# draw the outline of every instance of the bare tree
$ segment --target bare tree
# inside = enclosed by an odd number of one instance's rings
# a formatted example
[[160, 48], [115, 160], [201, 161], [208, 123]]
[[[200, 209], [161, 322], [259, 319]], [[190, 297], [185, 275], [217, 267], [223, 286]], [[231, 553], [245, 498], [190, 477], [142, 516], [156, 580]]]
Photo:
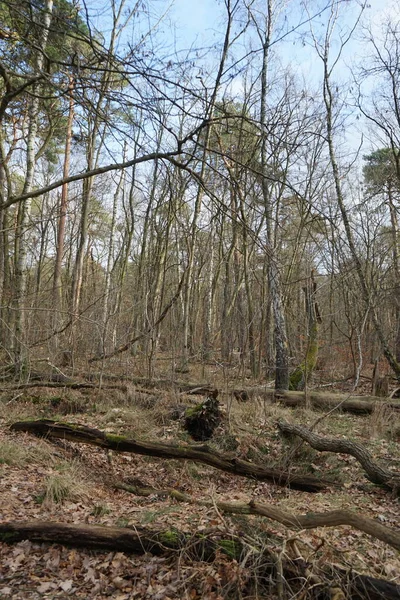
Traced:
[[352, 26], [341, 33], [341, 43], [335, 56], [331, 57], [331, 41], [333, 33], [338, 24], [338, 19], [340, 6], [340, 2], [334, 2], [331, 7], [330, 14], [325, 30], [324, 38], [321, 43], [313, 33], [314, 43], [317, 53], [323, 64], [323, 95], [326, 111], [326, 137], [336, 197], [346, 235], [348, 247], [356, 270], [364, 304], [369, 311], [384, 354], [397, 378], [400, 378], [400, 366], [389, 345], [376, 304], [367, 283], [365, 272], [357, 248], [343, 190], [340, 168], [335, 149], [335, 129], [334, 125], [335, 121], [336, 102], [334, 90], [333, 73], [344, 47], [350, 40], [359, 22], [362, 12], [360, 11]]

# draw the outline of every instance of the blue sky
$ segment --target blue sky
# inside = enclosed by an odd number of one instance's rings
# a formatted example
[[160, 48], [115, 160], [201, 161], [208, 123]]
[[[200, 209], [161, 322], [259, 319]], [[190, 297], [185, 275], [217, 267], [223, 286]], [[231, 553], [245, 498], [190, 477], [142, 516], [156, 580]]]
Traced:
[[[216, 33], [223, 34], [224, 24], [224, 4], [218, 0], [176, 0], [172, 2], [166, 0], [164, 6], [171, 4], [170, 18], [176, 23], [176, 32], [178, 43], [184, 47], [197, 43], [201, 45], [213, 44], [217, 41], [222, 42], [221, 37], [217, 38]], [[400, 21], [400, 0], [369, 0], [364, 19], [371, 22], [373, 27], [380, 21], [385, 13], [391, 14], [392, 18]], [[309, 52], [298, 44], [294, 45], [288, 41], [281, 50], [285, 55], [290, 56], [294, 62], [301, 63], [306, 57]], [[362, 51], [362, 44], [354, 40], [351, 44], [351, 50], [347, 53], [351, 56]], [[295, 15], [300, 5], [299, 0], [292, 0], [291, 4], [292, 8], [288, 13]], [[350, 8], [353, 4], [353, 9], [347, 9], [347, 14], [355, 15], [358, 9], [356, 1], [347, 3]], [[311, 14], [315, 9], [316, 2], [309, 2]], [[319, 20], [324, 23], [324, 16]]]
[[179, 28], [179, 34], [188, 40], [192, 40], [198, 37], [207, 38], [210, 34], [209, 30], [220, 12], [216, 0], [175, 0], [172, 8], [171, 15], [176, 22]]

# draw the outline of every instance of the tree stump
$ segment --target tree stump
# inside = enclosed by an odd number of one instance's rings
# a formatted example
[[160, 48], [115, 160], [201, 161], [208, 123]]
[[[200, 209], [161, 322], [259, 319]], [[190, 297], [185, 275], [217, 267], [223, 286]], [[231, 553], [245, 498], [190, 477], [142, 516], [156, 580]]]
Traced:
[[219, 402], [217, 398], [218, 394], [218, 390], [216, 389], [212, 392], [211, 392], [204, 402], [187, 409], [185, 414], [184, 427], [195, 441], [204, 441], [209, 439], [212, 437], [215, 430], [221, 422], [222, 418]]

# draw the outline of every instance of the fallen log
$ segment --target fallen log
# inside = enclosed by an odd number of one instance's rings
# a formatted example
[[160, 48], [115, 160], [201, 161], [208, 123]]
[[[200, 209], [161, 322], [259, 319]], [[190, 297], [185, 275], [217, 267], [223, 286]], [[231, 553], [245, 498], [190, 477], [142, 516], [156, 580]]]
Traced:
[[[19, 383], [5, 386], [1, 388], [2, 391], [26, 389], [38, 387], [56, 388], [81, 389], [91, 389], [98, 390], [100, 385], [84, 382], [68, 381], [60, 382], [44, 380], [34, 380], [26, 383]], [[118, 390], [127, 393], [127, 385], [106, 384], [101, 386], [101, 389], [106, 390]]]
[[355, 458], [363, 468], [368, 478], [371, 482], [385, 487], [397, 493], [400, 489], [400, 473], [390, 471], [376, 463], [368, 450], [361, 444], [352, 440], [327, 438], [317, 435], [305, 427], [298, 425], [285, 422], [281, 420], [277, 424], [280, 431], [286, 434], [296, 435], [307, 442], [313, 448], [319, 451], [325, 451], [351, 455]]
[[151, 379], [144, 377], [135, 377], [123, 375], [117, 375], [105, 373], [89, 373], [81, 372], [77, 375], [87, 380], [93, 382], [100, 382], [101, 380], [120, 381], [132, 383], [133, 385], [149, 389], [169, 390], [173, 389], [183, 393], [203, 395], [207, 395], [215, 390], [215, 385], [211, 385], [210, 383], [192, 382], [188, 382], [179, 380], [167, 379]]
[[[44, 542], [62, 544], [69, 546], [141, 554], [147, 552], [157, 555], [161, 555], [184, 550], [191, 558], [199, 560], [214, 560], [216, 549], [239, 561], [248, 549], [241, 540], [232, 536], [228, 539], [216, 538], [202, 534], [196, 535], [185, 534], [177, 530], [152, 531], [136, 525], [133, 529], [91, 525], [82, 525], [35, 521], [33, 522], [8, 522], [0, 524], [0, 541], [10, 544], [27, 539], [37, 543]], [[332, 582], [337, 590], [339, 586], [346, 594], [337, 597], [345, 597], [350, 600], [383, 600], [400, 600], [400, 587], [390, 582], [355, 573], [333, 565], [327, 565], [322, 569], [318, 569], [320, 598], [333, 598]], [[310, 568], [303, 560], [278, 559], [274, 552], [264, 545], [262, 549], [264, 578], [275, 590], [282, 575], [287, 583], [291, 593], [297, 588], [304, 592]], [[322, 581], [320, 576], [325, 576], [327, 580]]]
[[239, 558], [240, 546], [236, 547], [235, 540], [231, 539], [214, 541], [203, 536], [194, 536], [182, 533], [174, 529], [155, 531], [136, 525], [133, 529], [95, 525], [88, 525], [33, 521], [29, 522], [16, 522], [0, 523], [0, 541], [7, 543], [14, 543], [26, 539], [35, 542], [44, 542], [57, 543], [99, 550], [113, 550], [130, 553], [141, 554], [148, 552], [155, 555], [162, 555], [168, 551], [179, 550], [187, 546], [190, 550], [191, 557], [203, 560], [212, 560], [217, 549], [227, 549], [232, 558]]
[[17, 422], [11, 425], [11, 430], [27, 432], [43, 437], [55, 438], [93, 445], [119, 452], [126, 452], [166, 459], [193, 460], [233, 474], [259, 480], [269, 481], [277, 485], [284, 486], [310, 492], [319, 492], [330, 486], [338, 486], [334, 482], [320, 479], [314, 476], [298, 474], [273, 468], [264, 467], [244, 460], [215, 452], [205, 445], [173, 445], [154, 442], [140, 441], [120, 435], [107, 434], [99, 430], [76, 424], [72, 424], [45, 419], [43, 420]]
[[[330, 410], [336, 407], [342, 411], [357, 414], [372, 414], [376, 408], [384, 406], [396, 411], [400, 411], [400, 402], [395, 401], [375, 396], [351, 396], [340, 394], [321, 392], [311, 390], [307, 392], [307, 397], [313, 409], [324, 410]], [[257, 397], [272, 403], [281, 403], [289, 407], [300, 407], [306, 405], [305, 393], [300, 391], [279, 391], [263, 386], [257, 386], [253, 388], [233, 390], [233, 395], [240, 401], [245, 401]]]
[[140, 496], [157, 495], [168, 496], [180, 502], [184, 502], [195, 505], [214, 507], [223, 512], [232, 514], [259, 515], [278, 522], [293, 530], [312, 529], [320, 527], [335, 527], [346, 525], [358, 530], [384, 542], [400, 552], [400, 530], [390, 528], [370, 518], [359, 515], [353, 511], [343, 510], [338, 510], [321, 513], [293, 514], [275, 506], [251, 501], [249, 503], [197, 500], [187, 494], [174, 489], [157, 490], [152, 488], [130, 485], [119, 481], [114, 487]]

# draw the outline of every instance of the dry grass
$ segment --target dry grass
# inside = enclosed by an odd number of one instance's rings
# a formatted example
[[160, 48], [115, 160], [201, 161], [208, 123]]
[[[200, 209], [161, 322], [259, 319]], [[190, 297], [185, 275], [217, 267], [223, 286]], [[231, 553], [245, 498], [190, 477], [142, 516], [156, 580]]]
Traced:
[[370, 416], [364, 428], [363, 432], [366, 437], [383, 438], [394, 441], [398, 440], [400, 437], [400, 413], [384, 403], [380, 404], [381, 405], [376, 405], [374, 411]]
[[[59, 447], [25, 436], [11, 434], [4, 425], [4, 443], [0, 442], [0, 462], [9, 477], [9, 498], [14, 498], [16, 479], [21, 491], [15, 502], [15, 515], [30, 510], [30, 516], [92, 522], [123, 526], [141, 524], [151, 527], [170, 527], [185, 531], [217, 529], [220, 534], [240, 532], [241, 542], [248, 545], [248, 553], [240, 564], [224, 559], [224, 569], [237, 569], [237, 574], [230, 572], [227, 580], [222, 579], [218, 589], [222, 598], [268, 598], [261, 578], [257, 580], [257, 573], [265, 573], [263, 546], [272, 547], [285, 558], [285, 541], [294, 537], [282, 526], [256, 517], [228, 516], [213, 508], [177, 503], [170, 498], [156, 495], [139, 497], [112, 490], [112, 478], [137, 478], [143, 485], [159, 489], [178, 489], [200, 500], [209, 499], [246, 502], [252, 497], [261, 502], [275, 504], [294, 513], [321, 512], [335, 508], [354, 508], [370, 516], [383, 515], [391, 527], [395, 512], [384, 496], [373, 489], [367, 495], [354, 484], [366, 483], [361, 469], [353, 460], [336, 454], [316, 453], [305, 443], [292, 455], [298, 441], [285, 440], [278, 433], [276, 422], [281, 419], [310, 426], [323, 414], [301, 408], [293, 410], [255, 398], [246, 403], [239, 403], [228, 394], [220, 393], [227, 419], [210, 445], [217, 451], [230, 453], [261, 464], [278, 465], [306, 472], [312, 471], [318, 476], [342, 479], [346, 485], [340, 490], [333, 489], [323, 494], [310, 495], [231, 476], [190, 461], [171, 461], [114, 453], [112, 464], [107, 464], [103, 450], [69, 443]], [[83, 415], [74, 415], [71, 420], [104, 430], [144, 439], [192, 442], [183, 431], [179, 422], [170, 420], [172, 408], [178, 404], [191, 402], [192, 398], [170, 391], [137, 391], [133, 387], [125, 394], [111, 390], [93, 391], [87, 399], [88, 412]], [[379, 575], [379, 566], [398, 565], [386, 547], [348, 530], [341, 529], [297, 533], [297, 542], [307, 561], [338, 562], [345, 560], [361, 571]], [[334, 413], [319, 423], [317, 433], [331, 437], [356, 437], [368, 446], [372, 425], [376, 434], [376, 454], [386, 452], [390, 443], [379, 438], [391, 430], [393, 416], [386, 413], [373, 418]], [[43, 412], [45, 401], [34, 404], [28, 399], [19, 404], [19, 399], [7, 405], [15, 411], [5, 410], [3, 424], [24, 418], [24, 411], [36, 419], [48, 415]], [[39, 469], [31, 469], [31, 486], [23, 489], [24, 465], [30, 463], [44, 465]], [[246, 577], [255, 576], [253, 594], [240, 596]], [[199, 569], [211, 569], [215, 566], [203, 564]], [[72, 456], [79, 456], [79, 460], [67, 460]], [[193, 573], [203, 581], [200, 571]], [[6, 465], [16, 465], [22, 469], [10, 468]], [[193, 397], [194, 401], [202, 401], [201, 397]], [[379, 551], [379, 561], [374, 555]]]
[[0, 464], [5, 464], [20, 467], [24, 467], [25, 465], [35, 463], [35, 464], [46, 465], [52, 464], [55, 460], [54, 451], [46, 442], [38, 440], [34, 444], [27, 440], [26, 444], [16, 440], [7, 438], [0, 441]]
[[3, 420], [9, 423], [19, 420], [23, 420], [37, 416], [37, 407], [27, 398], [25, 394], [15, 392], [11, 393], [5, 394], [0, 398], [0, 421]]
[[48, 504], [59, 504], [68, 501], [85, 501], [90, 495], [90, 489], [87, 484], [83, 481], [82, 474], [82, 468], [80, 464], [76, 462], [60, 463], [48, 476], [45, 480], [43, 489], [38, 496], [38, 500]]

